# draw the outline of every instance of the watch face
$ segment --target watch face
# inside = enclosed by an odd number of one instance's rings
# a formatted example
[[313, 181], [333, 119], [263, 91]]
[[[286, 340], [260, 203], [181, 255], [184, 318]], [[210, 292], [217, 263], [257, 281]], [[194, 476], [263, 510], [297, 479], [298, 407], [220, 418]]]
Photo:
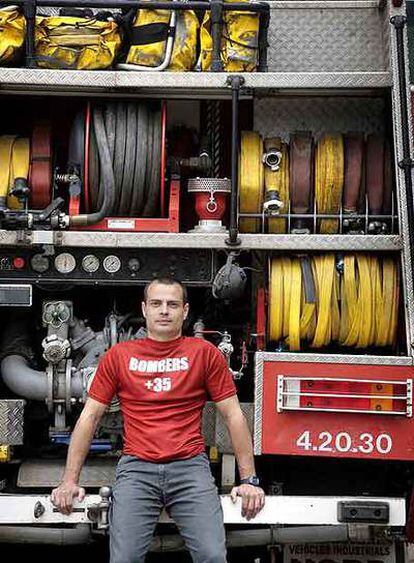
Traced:
[[241, 479], [241, 484], [247, 484], [255, 486], [260, 486], [260, 481], [258, 477], [254, 475], [242, 480]]

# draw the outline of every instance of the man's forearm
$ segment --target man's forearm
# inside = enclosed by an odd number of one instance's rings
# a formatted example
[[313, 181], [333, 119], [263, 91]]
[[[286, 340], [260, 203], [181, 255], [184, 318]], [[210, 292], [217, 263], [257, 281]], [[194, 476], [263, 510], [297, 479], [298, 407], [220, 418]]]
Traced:
[[63, 477], [63, 482], [69, 482], [78, 483], [81, 470], [84, 462], [87, 455], [95, 432], [99, 421], [96, 417], [90, 414], [86, 414], [82, 413], [78, 421], [72, 434], [68, 451], [66, 466]]
[[236, 458], [241, 479], [248, 477], [255, 474], [255, 469], [251, 434], [246, 420], [241, 411], [236, 415], [225, 419], [226, 425], [228, 429], [233, 448]]

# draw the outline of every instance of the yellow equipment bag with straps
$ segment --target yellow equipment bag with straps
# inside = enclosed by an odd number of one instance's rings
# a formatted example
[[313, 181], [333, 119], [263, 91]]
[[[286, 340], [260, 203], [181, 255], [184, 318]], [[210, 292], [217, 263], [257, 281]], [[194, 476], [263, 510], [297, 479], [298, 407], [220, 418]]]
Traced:
[[[155, 68], [160, 66], [164, 61], [166, 54], [166, 49], [172, 11], [156, 9], [158, 10], [140, 9], [137, 13], [134, 21], [131, 36], [131, 44], [126, 63]], [[195, 67], [197, 55], [197, 47], [199, 24], [198, 19], [194, 12], [190, 10], [178, 11], [175, 27], [174, 42], [170, 62], [166, 69], [170, 71], [189, 71]]]
[[0, 65], [10, 65], [18, 61], [22, 53], [25, 36], [25, 32], [26, 26], [25, 19], [18, 9], [2, 8], [0, 11]]
[[121, 38], [117, 24], [112, 21], [100, 21], [95, 19], [67, 16], [58, 16], [54, 17], [36, 17], [35, 41], [36, 59], [38, 67], [53, 69], [93, 70], [110, 68], [113, 63], [121, 45]]
[[[221, 58], [225, 72], [250, 72], [255, 71], [258, 63], [258, 40], [260, 20], [259, 13], [230, 11], [225, 11], [223, 14], [223, 34], [221, 44]], [[212, 53], [213, 44], [211, 32], [211, 11], [206, 11], [201, 27], [200, 34], [201, 60], [201, 67], [203, 71], [211, 71]], [[228, 2], [234, 2], [239, 0], [225, 0]]]

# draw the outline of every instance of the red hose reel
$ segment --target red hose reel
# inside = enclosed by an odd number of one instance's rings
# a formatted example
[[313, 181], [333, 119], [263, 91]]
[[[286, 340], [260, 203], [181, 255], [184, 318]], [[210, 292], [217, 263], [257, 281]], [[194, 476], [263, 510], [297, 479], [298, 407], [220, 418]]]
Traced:
[[43, 209], [50, 204], [52, 197], [52, 142], [51, 125], [47, 122], [40, 122], [34, 125], [31, 138], [31, 151], [29, 177], [30, 195], [30, 208], [35, 209]]
[[[166, 160], [166, 122], [167, 116], [166, 105], [164, 101], [161, 108], [161, 155], [160, 168], [160, 201], [161, 217], [150, 218], [130, 217], [107, 217], [98, 223], [79, 228], [83, 230], [116, 231], [149, 232], [179, 232], [180, 179], [173, 177], [170, 182], [168, 209], [168, 216], [165, 218], [166, 190], [166, 180], [165, 176]], [[79, 215], [82, 206], [86, 212], [90, 211], [91, 194], [90, 189], [90, 174], [89, 165], [90, 161], [91, 123], [91, 105], [88, 101], [85, 113], [85, 153], [83, 175], [84, 190], [82, 194], [70, 197], [69, 212], [70, 216]]]

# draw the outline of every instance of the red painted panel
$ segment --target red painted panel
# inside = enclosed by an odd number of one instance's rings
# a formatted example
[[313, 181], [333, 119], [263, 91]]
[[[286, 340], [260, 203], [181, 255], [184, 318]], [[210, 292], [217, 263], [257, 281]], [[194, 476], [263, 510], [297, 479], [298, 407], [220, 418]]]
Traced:
[[[284, 411], [277, 413], [277, 375], [303, 377], [321, 377], [395, 381], [405, 381], [414, 377], [414, 368], [409, 366], [350, 365], [342, 364], [264, 361], [263, 375], [262, 454], [275, 454], [375, 459], [414, 460], [414, 419], [405, 415], [398, 415], [334, 412]], [[335, 389], [342, 388], [340, 383]], [[356, 404], [362, 400], [356, 398]], [[358, 390], [356, 382], [353, 387]]]

